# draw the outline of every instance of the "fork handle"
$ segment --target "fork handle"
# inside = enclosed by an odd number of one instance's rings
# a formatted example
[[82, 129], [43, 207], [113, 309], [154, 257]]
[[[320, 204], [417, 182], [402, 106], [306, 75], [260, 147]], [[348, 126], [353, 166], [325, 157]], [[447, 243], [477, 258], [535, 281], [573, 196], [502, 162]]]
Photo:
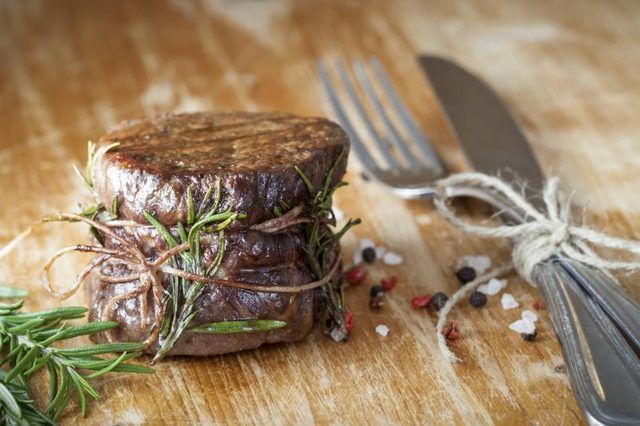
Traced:
[[611, 320], [565, 269], [562, 259], [558, 258], [551, 262], [537, 266], [534, 276], [546, 302], [555, 332], [561, 344], [573, 388], [590, 424], [625, 425], [638, 424], [640, 420], [640, 360]]

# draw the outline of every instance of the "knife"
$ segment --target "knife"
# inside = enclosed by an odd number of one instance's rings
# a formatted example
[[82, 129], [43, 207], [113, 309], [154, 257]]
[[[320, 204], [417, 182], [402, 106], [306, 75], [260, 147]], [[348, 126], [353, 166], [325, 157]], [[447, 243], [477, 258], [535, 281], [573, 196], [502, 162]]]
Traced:
[[[573, 389], [589, 423], [594, 424], [638, 424], [640, 420], [640, 360], [636, 352], [640, 346], [640, 306], [622, 290], [612, 275], [566, 258], [560, 254], [546, 264], [537, 267], [534, 277], [546, 301], [555, 332], [561, 344]], [[419, 62], [430, 81], [470, 163], [478, 171], [490, 174], [501, 173], [505, 180], [528, 183], [529, 195], [542, 188], [544, 176], [521, 130], [505, 106], [484, 82], [449, 60], [433, 56], [420, 56]], [[532, 203], [540, 208], [542, 201], [530, 196]]]

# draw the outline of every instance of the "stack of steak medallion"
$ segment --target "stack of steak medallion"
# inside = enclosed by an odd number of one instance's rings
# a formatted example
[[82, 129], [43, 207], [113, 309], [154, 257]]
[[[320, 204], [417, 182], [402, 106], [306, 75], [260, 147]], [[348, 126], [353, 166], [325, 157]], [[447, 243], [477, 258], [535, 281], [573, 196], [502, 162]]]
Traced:
[[[134, 245], [151, 263], [172, 247], [185, 241], [191, 227], [200, 219], [213, 216], [223, 218], [204, 225], [198, 232], [198, 259], [193, 251], [186, 257], [177, 254], [167, 264], [177, 269], [195, 271], [195, 261], [199, 262], [200, 271], [216, 278], [253, 285], [277, 287], [299, 285], [319, 280], [318, 273], [310, 264], [308, 255], [309, 239], [304, 231], [317, 189], [338, 184], [345, 173], [349, 143], [346, 134], [338, 125], [322, 118], [305, 118], [283, 113], [192, 113], [163, 116], [152, 120], [127, 122], [98, 141], [98, 148], [118, 144], [97, 158], [92, 171], [93, 184], [98, 200], [111, 211], [111, 219], [126, 225], [112, 227], [121, 240], [102, 234], [102, 243], [107, 249], [121, 250], [123, 241]], [[191, 315], [178, 333], [171, 329], [181, 325], [173, 315], [188, 304], [189, 288], [195, 282], [155, 271], [162, 285], [162, 322], [157, 324], [158, 293], [137, 291], [149, 284], [140, 278], [127, 282], [118, 282], [136, 272], [135, 265], [116, 257], [106, 260], [90, 277], [91, 320], [110, 319], [118, 322], [121, 326], [110, 334], [98, 334], [97, 341], [143, 341], [155, 330], [159, 331], [147, 349], [152, 354], [164, 347], [169, 355], [212, 355], [254, 348], [266, 343], [296, 341], [307, 335], [316, 321], [322, 318], [329, 304], [327, 288], [317, 288], [296, 293], [272, 293], [205, 283], [198, 292]], [[277, 328], [226, 330], [223, 325], [246, 320], [261, 324], [279, 324]], [[292, 225], [269, 229], [268, 223], [294, 209], [300, 212]], [[322, 267], [324, 275], [340, 251], [337, 245]], [[222, 325], [220, 332], [195, 332], [211, 323]], [[166, 345], [171, 336], [178, 339]]]

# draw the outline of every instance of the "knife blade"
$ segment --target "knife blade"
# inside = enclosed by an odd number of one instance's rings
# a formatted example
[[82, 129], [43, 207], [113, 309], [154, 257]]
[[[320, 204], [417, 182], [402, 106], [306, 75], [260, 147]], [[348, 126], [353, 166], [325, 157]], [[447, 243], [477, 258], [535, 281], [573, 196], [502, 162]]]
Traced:
[[[640, 421], [640, 404], [630, 402], [629, 395], [640, 395], [640, 360], [611, 320], [615, 321], [629, 339], [637, 345], [640, 341], [640, 307], [622, 292], [611, 275], [568, 260], [560, 255], [549, 264], [537, 269], [536, 280], [549, 306], [550, 315], [566, 359], [573, 388], [589, 422], [609, 424], [632, 424]], [[544, 176], [526, 139], [513, 117], [500, 99], [484, 82], [453, 62], [437, 56], [420, 56], [419, 62], [432, 84], [459, 142], [472, 166], [479, 172], [493, 174], [512, 171], [511, 181], [524, 180], [530, 188], [542, 189]], [[606, 284], [601, 287], [592, 285], [595, 277]], [[541, 200], [530, 199], [539, 208]]]

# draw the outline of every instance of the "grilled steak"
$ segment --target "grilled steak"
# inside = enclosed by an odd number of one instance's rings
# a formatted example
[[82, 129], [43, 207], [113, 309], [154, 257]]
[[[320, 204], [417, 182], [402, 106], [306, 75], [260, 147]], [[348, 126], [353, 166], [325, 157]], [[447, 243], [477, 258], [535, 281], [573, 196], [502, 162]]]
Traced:
[[[301, 167], [315, 187], [320, 186], [328, 170], [343, 149], [348, 149], [348, 138], [342, 129], [331, 121], [320, 118], [304, 118], [282, 113], [230, 113], [224, 114], [192, 113], [163, 116], [157, 119], [125, 123], [99, 141], [99, 147], [120, 142], [117, 149], [109, 151], [99, 159], [93, 170], [94, 186], [101, 202], [109, 207], [117, 197], [120, 218], [146, 223], [143, 211], [151, 211], [163, 224], [172, 225], [187, 219], [187, 188], [191, 187], [193, 198], [198, 202], [219, 177], [222, 189], [222, 210], [230, 209], [248, 216], [235, 226], [247, 226], [273, 217], [274, 208], [283, 202], [292, 207], [308, 200], [309, 193], [293, 166]], [[346, 154], [334, 172], [335, 184], [344, 174], [347, 158]]]
[[[148, 261], [161, 257], [169, 248], [166, 232], [149, 225], [145, 212], [149, 212], [172, 233], [175, 240], [185, 240], [190, 212], [189, 197], [197, 209], [207, 211], [215, 203], [218, 212], [233, 211], [247, 216], [235, 220], [219, 235], [215, 223], [200, 229], [202, 270], [214, 263], [220, 250], [222, 262], [213, 277], [262, 286], [294, 286], [316, 281], [320, 272], [309, 267], [307, 249], [309, 244], [299, 224], [313, 222], [323, 231], [330, 232], [321, 215], [307, 217], [314, 195], [296, 169], [302, 170], [315, 189], [320, 190], [331, 169], [332, 185], [338, 184], [345, 172], [349, 143], [346, 135], [339, 126], [322, 118], [304, 118], [282, 113], [239, 113], [219, 114], [195, 113], [164, 116], [156, 119], [126, 123], [100, 140], [98, 146], [106, 147], [118, 142], [118, 146], [97, 157], [91, 178], [98, 198], [105, 206], [117, 205], [117, 216], [127, 224], [111, 228], [125, 243], [105, 233], [100, 239], [107, 250], [121, 250], [126, 243], [135, 246]], [[195, 306], [195, 314], [187, 327], [233, 320], [261, 319], [286, 321], [286, 326], [268, 331], [228, 334], [184, 332], [168, 353], [174, 355], [212, 355], [259, 347], [262, 343], [295, 341], [305, 337], [325, 310], [327, 290], [314, 289], [294, 294], [247, 290], [207, 283]], [[90, 275], [91, 320], [113, 319], [121, 324], [112, 334], [97, 335], [95, 341], [140, 341], [148, 337], [153, 326], [176, 326], [174, 322], [156, 319], [153, 292], [129, 295], [132, 290], [147, 288], [136, 277], [128, 282], [112, 282], [133, 274], [136, 265], [113, 256]], [[327, 273], [339, 252], [339, 245], [331, 240], [332, 248], [321, 255]], [[157, 353], [162, 344], [174, 341], [162, 334], [146, 349], [149, 354]], [[156, 271], [166, 294], [173, 292], [172, 276]], [[209, 194], [219, 186], [220, 199], [218, 205]], [[187, 280], [176, 292], [184, 292], [193, 283]], [[184, 303], [184, 295], [175, 300]], [[224, 238], [224, 247], [217, 238]], [[281, 211], [290, 212], [278, 217]]]
[[[169, 354], [176, 355], [212, 355], [254, 348], [264, 343], [295, 341], [306, 336], [319, 316], [323, 306], [317, 289], [294, 294], [256, 292], [220, 286], [208, 285], [198, 303], [198, 313], [192, 322], [192, 326], [214, 322], [244, 319], [260, 319], [281, 320], [287, 323], [287, 327], [267, 332], [232, 334], [201, 334], [186, 332]], [[315, 280], [307, 266], [304, 252], [300, 249], [303, 239], [298, 230], [294, 229], [287, 232], [271, 234], [250, 230], [231, 233], [225, 236], [225, 256], [217, 276], [254, 284], [269, 285], [284, 285], [301, 284]], [[154, 302], [150, 293], [146, 299], [149, 312], [144, 323], [140, 321], [141, 301], [135, 298], [119, 302], [108, 316], [103, 316], [109, 300], [138, 286], [139, 282], [115, 284], [101, 282], [100, 274], [95, 273], [90, 277], [91, 320], [110, 319], [119, 322], [122, 326], [114, 334], [117, 341], [140, 341], [145, 339], [153, 322], [152, 315]], [[151, 228], [137, 228], [130, 232], [119, 234], [134, 241], [148, 256], [153, 257], [166, 248], [165, 241]], [[131, 271], [123, 265], [111, 261], [102, 267], [100, 273], [110, 277], [121, 277], [129, 275]], [[214, 261], [219, 245], [215, 242], [203, 250], [203, 263], [208, 266]], [[157, 349], [157, 341], [147, 349], [152, 355]], [[109, 249], [118, 246], [108, 239], [105, 244]], [[105, 334], [96, 337], [96, 342], [103, 342], [107, 339]], [[166, 289], [169, 284], [169, 278], [161, 274]]]

